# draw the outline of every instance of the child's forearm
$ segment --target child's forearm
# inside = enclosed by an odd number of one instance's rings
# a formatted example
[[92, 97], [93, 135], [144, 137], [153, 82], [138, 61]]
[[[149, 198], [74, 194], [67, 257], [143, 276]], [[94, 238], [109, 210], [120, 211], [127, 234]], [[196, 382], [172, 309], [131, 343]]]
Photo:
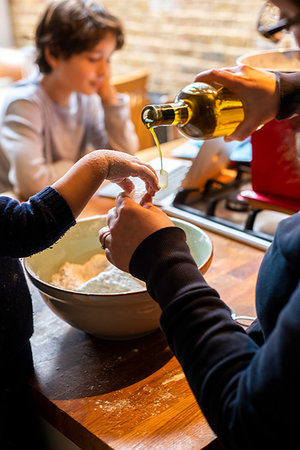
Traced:
[[100, 151], [95, 151], [83, 157], [63, 176], [51, 186], [58, 191], [62, 195], [69, 205], [75, 217], [77, 217], [80, 213], [106, 177], [108, 166], [108, 162], [105, 156], [105, 153]]
[[128, 192], [134, 187], [128, 176], [140, 177], [145, 183], [147, 193], [151, 196], [159, 189], [157, 176], [153, 168], [143, 163], [135, 157], [121, 152], [109, 150], [96, 150], [86, 155], [82, 158], [62, 177], [51, 186], [60, 193], [69, 205], [73, 213], [74, 217], [77, 217], [105, 179], [118, 183], [122, 188]]

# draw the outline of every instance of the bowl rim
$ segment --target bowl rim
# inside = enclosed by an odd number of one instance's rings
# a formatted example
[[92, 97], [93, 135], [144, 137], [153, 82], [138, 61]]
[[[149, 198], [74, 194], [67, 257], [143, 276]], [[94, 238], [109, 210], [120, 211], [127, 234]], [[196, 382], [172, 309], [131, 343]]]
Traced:
[[[29, 260], [32, 255], [22, 259], [22, 264], [24, 269], [31, 281], [35, 286], [38, 284], [46, 287], [48, 292], [42, 291], [51, 297], [58, 298], [54, 293], [59, 292], [65, 297], [70, 296], [80, 296], [83, 302], [92, 297], [95, 297], [100, 300], [106, 297], [110, 298], [118, 296], [118, 298], [123, 297], [139, 297], [143, 294], [147, 293], [147, 288], [145, 288], [138, 290], [115, 293], [106, 292], [102, 293], [93, 293], [77, 291], [77, 290], [64, 289], [54, 285], [39, 278], [29, 266]], [[209, 251], [209, 255], [205, 261], [200, 265], [196, 265], [199, 271], [207, 271], [212, 261], [214, 249], [212, 241], [206, 232], [201, 228], [190, 222], [174, 217], [170, 217], [171, 221], [175, 220], [174, 225], [182, 223], [187, 225], [201, 233], [206, 239], [210, 247]], [[95, 215], [90, 217], [79, 219], [77, 220], [75, 225], [82, 222], [105, 218], [108, 215]]]

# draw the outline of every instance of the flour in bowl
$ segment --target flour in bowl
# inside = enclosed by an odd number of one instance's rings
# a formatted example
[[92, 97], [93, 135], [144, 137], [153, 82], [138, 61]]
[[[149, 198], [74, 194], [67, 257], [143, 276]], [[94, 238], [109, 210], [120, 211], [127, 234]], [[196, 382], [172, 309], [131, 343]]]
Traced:
[[83, 264], [78, 264], [66, 262], [59, 268], [58, 272], [53, 275], [50, 283], [63, 289], [74, 290], [87, 293], [118, 293], [134, 291], [140, 291], [146, 288], [145, 283], [118, 269], [107, 261], [105, 255], [101, 254], [96, 254], [85, 263]]
[[129, 273], [124, 272], [112, 265], [79, 287], [77, 290], [81, 292], [94, 293], [118, 293], [145, 290], [145, 284], [141, 281], [133, 277]]
[[51, 281], [51, 284], [64, 289], [75, 290], [84, 283], [93, 277], [94, 277], [100, 272], [106, 269], [110, 264], [106, 259], [105, 255], [101, 254], [96, 254], [89, 259], [86, 263], [82, 264], [78, 264], [74, 263], [66, 262], [60, 267], [57, 273], [53, 274]]

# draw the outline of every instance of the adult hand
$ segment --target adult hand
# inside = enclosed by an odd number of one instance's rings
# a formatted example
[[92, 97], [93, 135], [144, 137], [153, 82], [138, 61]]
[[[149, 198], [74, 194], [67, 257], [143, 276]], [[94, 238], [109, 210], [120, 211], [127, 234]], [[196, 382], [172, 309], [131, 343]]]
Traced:
[[238, 95], [244, 106], [245, 116], [244, 120], [231, 135], [225, 138], [226, 141], [237, 140], [241, 141], [251, 134], [261, 125], [275, 118], [279, 107], [279, 88], [276, 81], [276, 76], [273, 72], [256, 69], [247, 65], [241, 65], [235, 67], [209, 70], [201, 73], [196, 76], [195, 81], [209, 83], [219, 83]]
[[172, 222], [166, 214], [148, 202], [142, 206], [138, 204], [123, 192], [116, 197], [116, 207], [109, 211], [107, 217], [107, 227], [102, 228], [99, 232], [99, 237], [101, 244], [105, 236], [105, 250], [107, 259], [113, 264], [122, 270], [128, 272], [131, 258], [138, 245], [148, 236], [161, 228], [173, 226]]

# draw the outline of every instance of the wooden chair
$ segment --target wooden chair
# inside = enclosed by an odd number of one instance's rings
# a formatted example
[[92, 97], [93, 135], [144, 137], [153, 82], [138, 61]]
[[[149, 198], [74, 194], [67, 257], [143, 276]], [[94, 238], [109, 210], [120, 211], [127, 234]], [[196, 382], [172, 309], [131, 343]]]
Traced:
[[7, 88], [9, 87], [11, 83], [21, 79], [25, 72], [26, 63], [24, 51], [23, 53], [21, 50], [15, 48], [5, 47], [0, 47], [0, 107], [5, 96]]
[[140, 149], [144, 149], [153, 146], [154, 143], [151, 135], [141, 120], [141, 112], [144, 106], [150, 103], [147, 91], [147, 84], [149, 76], [148, 70], [142, 69], [123, 75], [112, 76], [112, 83], [116, 88], [118, 92], [129, 94], [130, 100], [131, 118], [136, 130], [140, 143]]
[[22, 78], [25, 66], [25, 55], [20, 49], [7, 47], [0, 47], [0, 78], [7, 78], [11, 81], [16, 81]]

